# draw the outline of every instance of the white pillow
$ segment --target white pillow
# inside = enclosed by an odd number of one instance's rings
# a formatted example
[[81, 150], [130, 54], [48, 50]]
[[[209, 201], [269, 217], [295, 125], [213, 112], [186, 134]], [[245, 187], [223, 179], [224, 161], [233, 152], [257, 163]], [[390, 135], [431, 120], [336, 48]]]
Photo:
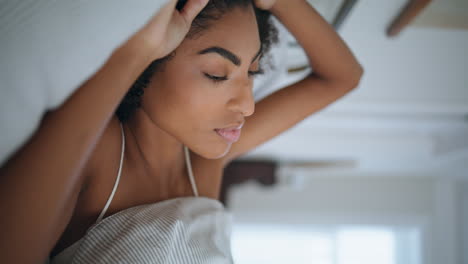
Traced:
[[58, 1], [44, 0], [0, 0], [0, 165], [24, 143], [28, 140], [38, 126], [44, 113], [61, 105], [81, 83], [91, 76], [107, 59], [111, 52], [147, 22], [168, 0], [149, 0], [127, 1], [103, 0], [62, 0]]

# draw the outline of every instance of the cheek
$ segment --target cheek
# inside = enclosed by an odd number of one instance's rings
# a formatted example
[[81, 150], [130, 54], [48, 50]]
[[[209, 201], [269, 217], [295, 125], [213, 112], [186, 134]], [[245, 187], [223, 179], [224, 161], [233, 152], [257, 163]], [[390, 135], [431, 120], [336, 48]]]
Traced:
[[194, 74], [181, 76], [174, 80], [171, 91], [169, 91], [171, 94], [171, 99], [179, 106], [183, 109], [192, 109], [192, 111], [197, 112], [205, 108], [208, 103], [212, 100], [210, 90], [200, 78]]
[[184, 126], [184, 129], [194, 131], [206, 131], [211, 127], [219, 126], [219, 120], [225, 110], [224, 108], [227, 94], [222, 85], [216, 85], [204, 76], [200, 69], [195, 67], [189, 67], [185, 68], [179, 67], [177, 72], [171, 71], [166, 71], [160, 82], [155, 82], [152, 88], [153, 91], [151, 97], [156, 99], [152, 103], [151, 112], [160, 115], [157, 113], [165, 113], [163, 117], [158, 116], [158, 120], [164, 119], [181, 120], [171, 125]]
[[221, 108], [225, 100], [224, 96], [227, 95], [223, 91], [223, 86], [217, 85], [207, 78], [203, 74], [198, 67], [193, 67], [181, 72], [178, 78], [173, 78], [173, 94], [177, 99], [178, 103], [184, 108], [189, 110], [188, 114], [197, 115], [200, 119], [200, 114], [207, 117], [221, 111], [220, 106]]

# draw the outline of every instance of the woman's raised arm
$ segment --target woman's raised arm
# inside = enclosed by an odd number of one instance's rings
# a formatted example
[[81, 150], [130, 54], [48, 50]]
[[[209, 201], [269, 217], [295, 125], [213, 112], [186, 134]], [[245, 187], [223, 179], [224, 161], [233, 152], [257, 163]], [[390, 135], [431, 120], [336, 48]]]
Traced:
[[223, 163], [225, 164], [289, 129], [309, 116], [334, 102], [358, 86], [363, 73], [363, 69], [347, 45], [321, 15], [305, 0], [254, 0], [258, 8], [270, 10], [297, 40], [304, 50], [314, 71], [303, 79], [275, 92], [264, 98], [255, 105], [255, 113], [247, 118], [243, 127], [241, 140], [232, 145], [229, 153], [224, 157]]
[[0, 221], [0, 263], [37, 263], [45, 260], [70, 219], [83, 183], [87, 175], [87, 162], [94, 148], [118, 105], [132, 84], [152, 60], [163, 57], [176, 48], [187, 34], [193, 19], [205, 5], [207, 1], [190, 0], [180, 12], [175, 10], [176, 0], [170, 0], [149, 22], [125, 43], [115, 50], [104, 65], [89, 79], [59, 108], [45, 115], [38, 129], [31, 139], [8, 160], [0, 169], [0, 210], [2, 214]]

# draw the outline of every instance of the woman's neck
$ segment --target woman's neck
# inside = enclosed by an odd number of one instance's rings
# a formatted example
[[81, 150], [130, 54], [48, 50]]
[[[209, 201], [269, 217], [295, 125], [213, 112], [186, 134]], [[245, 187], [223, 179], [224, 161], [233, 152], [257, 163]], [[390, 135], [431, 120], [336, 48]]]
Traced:
[[185, 168], [185, 159], [184, 155], [183, 144], [171, 135], [157, 126], [140, 107], [133, 115], [130, 119], [123, 124], [125, 135], [127, 142], [127, 147], [132, 154], [133, 158], [141, 160], [144, 164], [146, 175], [180, 175]]

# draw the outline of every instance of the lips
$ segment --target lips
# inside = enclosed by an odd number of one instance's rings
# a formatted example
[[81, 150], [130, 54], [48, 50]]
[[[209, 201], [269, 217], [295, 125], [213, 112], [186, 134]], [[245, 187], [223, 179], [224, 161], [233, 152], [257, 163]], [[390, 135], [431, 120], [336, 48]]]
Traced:
[[234, 128], [228, 128], [226, 129], [215, 129], [215, 131], [216, 133], [227, 141], [231, 143], [233, 143], [239, 140], [241, 132], [241, 129]]

